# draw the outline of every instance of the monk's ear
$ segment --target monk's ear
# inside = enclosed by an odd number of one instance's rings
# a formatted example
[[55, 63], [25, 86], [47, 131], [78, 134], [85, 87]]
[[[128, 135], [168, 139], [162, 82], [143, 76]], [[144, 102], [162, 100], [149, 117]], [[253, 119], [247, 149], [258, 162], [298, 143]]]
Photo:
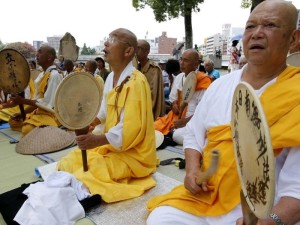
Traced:
[[130, 46], [126, 48], [125, 51], [125, 56], [129, 57], [130, 56], [134, 55], [135, 53], [134, 47]]
[[297, 44], [296, 45], [298, 44], [299, 46], [300, 38], [300, 29], [297, 29], [293, 31], [291, 39], [291, 43], [289, 44], [293, 45]]
[[290, 44], [290, 53], [296, 52], [299, 51], [300, 45], [300, 29], [296, 29], [298, 30], [294, 30], [291, 37]]

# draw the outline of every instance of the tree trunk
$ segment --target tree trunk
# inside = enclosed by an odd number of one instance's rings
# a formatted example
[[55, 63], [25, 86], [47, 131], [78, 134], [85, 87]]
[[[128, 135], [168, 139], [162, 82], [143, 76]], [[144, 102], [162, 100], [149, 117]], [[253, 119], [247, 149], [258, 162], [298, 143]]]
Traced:
[[193, 37], [192, 20], [192, 10], [190, 9], [186, 9], [185, 12], [184, 16], [185, 30], [185, 49], [193, 48]]
[[252, 8], [251, 6], [250, 12], [252, 12], [255, 7], [260, 3], [264, 1], [265, 0], [252, 0]]

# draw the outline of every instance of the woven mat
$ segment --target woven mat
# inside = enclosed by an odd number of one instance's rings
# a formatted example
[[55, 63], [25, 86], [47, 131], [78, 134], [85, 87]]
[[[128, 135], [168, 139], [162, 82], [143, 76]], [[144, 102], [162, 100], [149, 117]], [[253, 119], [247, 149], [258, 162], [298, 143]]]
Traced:
[[[175, 146], [168, 146], [164, 149], [178, 154], [184, 155], [183, 146], [182, 145], [179, 145]], [[160, 151], [159, 149], [158, 151]]]
[[182, 183], [178, 181], [160, 173], [156, 172], [153, 176], [157, 182], [157, 186], [148, 191], [140, 197], [120, 202], [107, 204], [102, 202], [101, 205], [91, 210], [86, 215], [93, 220], [96, 224], [123, 225], [128, 225], [137, 224], [139, 225], [146, 224], [146, 220], [148, 215], [148, 212], [146, 208], [146, 202], [152, 197], [161, 194], [167, 193], [177, 185]]

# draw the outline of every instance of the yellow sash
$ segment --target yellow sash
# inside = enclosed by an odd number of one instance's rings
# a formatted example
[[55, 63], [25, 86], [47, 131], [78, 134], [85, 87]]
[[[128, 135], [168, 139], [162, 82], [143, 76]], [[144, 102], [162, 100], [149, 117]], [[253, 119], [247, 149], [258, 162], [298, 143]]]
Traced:
[[[217, 172], [208, 182], [210, 190], [210, 193], [202, 193], [194, 195], [187, 191], [183, 185], [174, 188], [170, 193], [152, 198], [147, 205], [148, 209], [152, 210], [156, 207], [163, 205], [169, 205], [195, 215], [202, 216], [215, 216], [227, 213], [239, 204], [240, 200], [239, 195], [240, 189], [240, 185], [234, 159], [234, 155], [231, 134], [231, 130], [229, 125], [222, 125], [210, 129], [207, 133], [208, 143], [204, 150], [203, 159], [203, 171], [210, 165], [211, 151], [217, 148], [220, 152], [220, 163]], [[300, 90], [299, 86], [300, 80], [300, 68], [293, 67], [289, 66], [280, 74], [275, 83], [267, 88], [260, 98], [265, 112], [270, 130], [273, 148], [276, 156], [285, 147], [300, 146], [300, 140], [299, 136], [300, 130]]]
[[49, 71], [47, 71], [42, 78], [38, 87], [39, 93], [39, 98], [44, 98], [44, 93], [46, 92], [47, 88], [48, 80], [51, 74], [51, 72]]

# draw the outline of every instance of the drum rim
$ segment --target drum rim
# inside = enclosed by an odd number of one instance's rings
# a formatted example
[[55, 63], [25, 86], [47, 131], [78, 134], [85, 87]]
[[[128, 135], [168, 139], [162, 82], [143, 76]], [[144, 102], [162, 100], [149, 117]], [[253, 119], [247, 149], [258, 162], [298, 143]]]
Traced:
[[[232, 104], [232, 116], [231, 120], [232, 132], [234, 151], [235, 160], [239, 178], [241, 185], [242, 190], [248, 205], [252, 212], [259, 218], [263, 218], [269, 215], [273, 206], [274, 201], [275, 189], [275, 163], [274, 154], [267, 122], [262, 106], [259, 99], [251, 85], [245, 82], [240, 82], [237, 86], [234, 92]], [[239, 163], [237, 150], [237, 146], [235, 140], [235, 126], [234, 122], [235, 118], [235, 100], [238, 93], [242, 89], [247, 89], [251, 94], [258, 108], [259, 115], [261, 120], [261, 126], [264, 133], [266, 142], [267, 150], [267, 154], [269, 158], [269, 168], [270, 166], [269, 175], [270, 180], [269, 184], [269, 188], [266, 194], [266, 200], [268, 201], [262, 210], [256, 210], [255, 207], [249, 197], [244, 179], [241, 170]], [[250, 133], [249, 130], [242, 131], [249, 136], [242, 137], [249, 138]], [[254, 168], [256, 163], [253, 163], [252, 173], [255, 172], [260, 173]], [[252, 155], [248, 155], [249, 159]], [[241, 136], [243, 135], [238, 135]]]
[[[88, 72], [73, 72], [68, 76], [64, 78], [57, 88], [55, 96], [54, 104], [54, 108], [55, 114], [57, 118], [61, 124], [69, 129], [76, 130], [81, 129], [85, 127], [90, 125], [93, 120], [95, 119], [98, 114], [101, 104], [102, 101], [100, 93], [101, 89], [102, 89], [97, 81], [93, 75]], [[98, 105], [94, 107], [93, 107], [95, 111], [91, 117], [87, 121], [83, 121], [85, 122], [83, 126], [73, 125], [70, 124], [65, 121], [65, 117], [64, 119], [59, 112], [59, 102], [61, 98], [59, 94], [62, 89], [66, 84], [68, 80], [75, 79], [73, 78], [77, 76], [85, 76], [89, 78], [93, 81], [96, 86], [99, 93]]]
[[[1, 81], [0, 84], [0, 90], [1, 88], [4, 92], [11, 94], [17, 94], [21, 93], [26, 89], [29, 84], [30, 80], [30, 68], [27, 60], [25, 56], [19, 51], [13, 48], [5, 48], [0, 51], [0, 55], [4, 52], [8, 51], [12, 51], [17, 53], [20, 57], [25, 62], [23, 66], [28, 65], [21, 71], [26, 71], [22, 74], [24, 77], [24, 73], [27, 79], [24, 85], [19, 89], [22, 90], [16, 93], [9, 93], [10, 92], [6, 91], [6, 88], [2, 86]], [[26, 72], [27, 69], [27, 74]], [[0, 75], [1, 77], [1, 73]]]

